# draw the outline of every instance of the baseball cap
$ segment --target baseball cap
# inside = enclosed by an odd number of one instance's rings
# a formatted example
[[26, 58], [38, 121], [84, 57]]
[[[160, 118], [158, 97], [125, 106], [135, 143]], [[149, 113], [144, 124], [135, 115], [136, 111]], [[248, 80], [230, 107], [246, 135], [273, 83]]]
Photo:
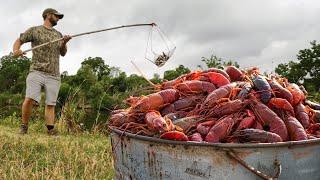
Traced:
[[42, 14], [42, 16], [44, 19], [46, 15], [49, 14], [54, 14], [60, 19], [61, 19], [65, 16], [61, 13], [60, 13], [56, 10], [52, 8], [48, 8], [44, 10]]

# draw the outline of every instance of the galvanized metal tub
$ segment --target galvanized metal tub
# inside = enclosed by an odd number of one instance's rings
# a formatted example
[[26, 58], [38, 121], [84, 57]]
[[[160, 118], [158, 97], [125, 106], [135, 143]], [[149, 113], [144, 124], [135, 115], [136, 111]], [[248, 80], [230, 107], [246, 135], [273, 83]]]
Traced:
[[276, 143], [272, 144], [268, 143], [258, 144], [222, 144], [183, 142], [166, 140], [155, 138], [137, 135], [113, 129], [111, 135], [115, 173], [115, 179], [119, 180], [126, 179], [152, 180], [155, 179], [194, 180], [213, 179], [217, 180], [222, 179], [231, 179], [241, 180], [277, 178], [287, 180], [304, 179], [302, 180], [320, 179], [320, 139], [304, 141]]

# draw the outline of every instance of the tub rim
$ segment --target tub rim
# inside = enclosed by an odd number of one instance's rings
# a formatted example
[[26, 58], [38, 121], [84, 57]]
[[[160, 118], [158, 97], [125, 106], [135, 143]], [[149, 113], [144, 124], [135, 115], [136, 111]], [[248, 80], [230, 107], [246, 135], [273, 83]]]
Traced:
[[[309, 145], [307, 146], [314, 145], [320, 145], [320, 138], [316, 139], [312, 139], [299, 141], [292, 141], [273, 143], [206, 143], [202, 143], [187, 141], [179, 141], [169, 140], [152, 137], [133, 134], [128, 132], [124, 132], [121, 130], [111, 127], [109, 127], [113, 133], [117, 134], [120, 138], [123, 136], [131, 138], [149, 142], [166, 144], [173, 145], [194, 146], [201, 146], [217, 148], [256, 148], [277, 147], [287, 147], [289, 148], [298, 146]], [[112, 132], [111, 135], [112, 137]]]

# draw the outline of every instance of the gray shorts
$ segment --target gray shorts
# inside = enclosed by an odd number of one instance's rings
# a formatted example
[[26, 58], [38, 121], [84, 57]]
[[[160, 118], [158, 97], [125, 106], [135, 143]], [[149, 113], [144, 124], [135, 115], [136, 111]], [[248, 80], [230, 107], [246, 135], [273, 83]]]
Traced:
[[41, 72], [37, 71], [31, 71], [28, 75], [26, 81], [26, 97], [30, 98], [38, 102], [39, 103], [41, 99], [41, 88], [43, 87], [45, 91], [46, 99], [45, 103], [47, 104], [45, 105], [51, 105], [55, 106], [56, 104], [61, 82], [60, 77], [51, 76]]

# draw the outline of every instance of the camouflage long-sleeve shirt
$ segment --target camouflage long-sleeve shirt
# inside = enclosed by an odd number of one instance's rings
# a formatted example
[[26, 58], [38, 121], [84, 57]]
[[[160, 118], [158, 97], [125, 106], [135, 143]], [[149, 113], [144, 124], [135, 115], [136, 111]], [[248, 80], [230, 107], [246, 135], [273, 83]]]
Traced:
[[[32, 60], [30, 68], [30, 71], [37, 70], [35, 71], [40, 71], [50, 75], [56, 76], [60, 76], [59, 67], [60, 52], [60, 48], [62, 45], [62, 41], [58, 41], [60, 42], [53, 43], [49, 45], [33, 50]], [[20, 39], [23, 43], [30, 42], [32, 47], [51, 41], [62, 37], [62, 34], [58, 31], [52, 28], [53, 29], [46, 28], [45, 26], [41, 25], [42, 26], [37, 26], [29, 28], [28, 30], [21, 34], [20, 35]]]

